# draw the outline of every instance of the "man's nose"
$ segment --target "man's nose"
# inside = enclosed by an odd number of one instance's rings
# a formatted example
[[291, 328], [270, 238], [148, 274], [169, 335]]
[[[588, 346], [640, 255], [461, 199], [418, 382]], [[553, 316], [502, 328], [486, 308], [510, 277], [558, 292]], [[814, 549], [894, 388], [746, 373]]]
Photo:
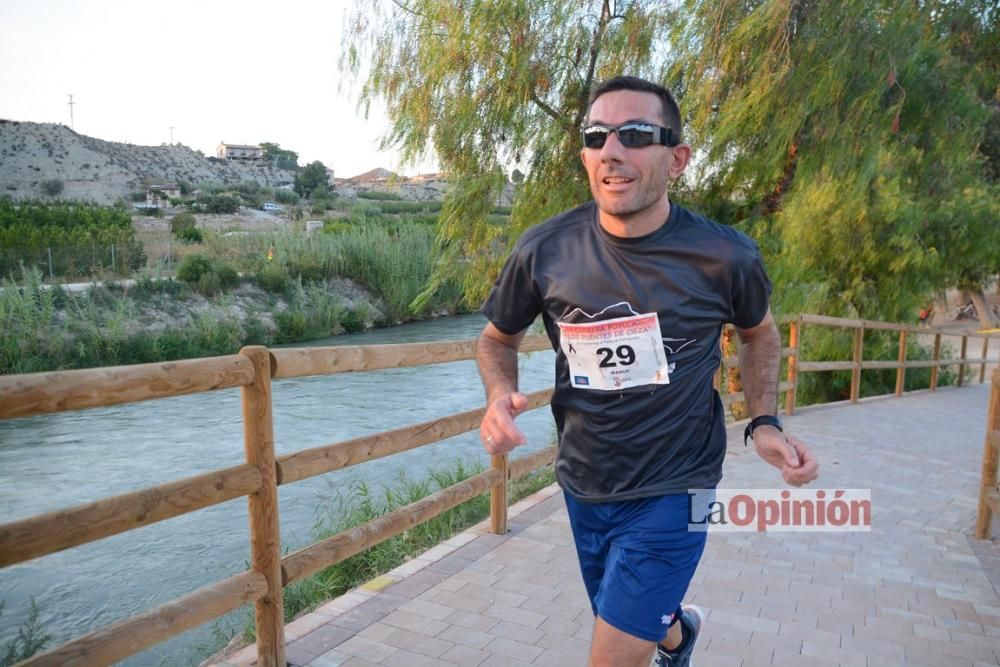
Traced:
[[624, 153], [626, 149], [620, 142], [617, 132], [608, 132], [604, 145], [601, 149], [600, 155], [602, 162], [607, 162], [614, 161], [619, 162], [623, 161]]

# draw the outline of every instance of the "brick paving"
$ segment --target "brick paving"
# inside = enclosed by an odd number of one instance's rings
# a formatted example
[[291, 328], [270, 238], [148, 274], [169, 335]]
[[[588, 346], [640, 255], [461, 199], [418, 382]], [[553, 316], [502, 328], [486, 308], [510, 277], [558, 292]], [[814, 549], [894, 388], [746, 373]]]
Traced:
[[[811, 444], [822, 461], [819, 486], [872, 489], [872, 530], [866, 533], [712, 533], [687, 598], [708, 614], [694, 661], [698, 666], [867, 666], [895, 665], [969, 667], [1000, 664], [1000, 538], [981, 542], [973, 537], [989, 384], [845, 404], [808, 408], [786, 420], [789, 430]], [[513, 507], [508, 535], [490, 535], [482, 524], [286, 626], [288, 663], [305, 667], [430, 666], [497, 667], [586, 665], [593, 619], [578, 572], [561, 490], [551, 487]], [[742, 446], [741, 426], [732, 426], [722, 487], [765, 488], [779, 486], [780, 476]], [[230, 657], [226, 665], [247, 665], [253, 662], [253, 646]]]

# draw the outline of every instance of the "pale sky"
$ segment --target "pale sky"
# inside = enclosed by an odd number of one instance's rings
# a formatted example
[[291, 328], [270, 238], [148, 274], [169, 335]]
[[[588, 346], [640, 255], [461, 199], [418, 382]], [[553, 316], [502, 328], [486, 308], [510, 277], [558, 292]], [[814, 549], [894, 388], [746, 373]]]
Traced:
[[0, 0], [0, 119], [70, 124], [69, 94], [73, 94], [74, 130], [100, 139], [154, 146], [173, 140], [213, 156], [218, 142], [254, 144], [269, 140], [299, 153], [301, 165], [318, 159], [334, 170], [337, 177], [347, 177], [381, 166], [409, 175], [438, 170], [433, 158], [401, 169], [395, 153], [377, 151], [378, 140], [387, 126], [383, 111], [374, 107], [367, 121], [356, 108], [356, 92], [343, 85], [337, 68], [345, 10], [354, 4], [345, 0], [240, 0], [173, 0], [169, 2], [110, 0]]

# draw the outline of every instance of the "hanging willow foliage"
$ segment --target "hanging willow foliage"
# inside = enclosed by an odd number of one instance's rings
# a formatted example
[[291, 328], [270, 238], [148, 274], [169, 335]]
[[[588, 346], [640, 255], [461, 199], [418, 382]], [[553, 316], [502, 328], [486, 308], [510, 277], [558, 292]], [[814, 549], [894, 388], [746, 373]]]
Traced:
[[670, 75], [681, 84], [691, 140], [705, 152], [697, 178], [700, 198], [715, 216], [740, 224], [771, 249], [789, 308], [895, 319], [909, 317], [928, 292], [947, 285], [979, 283], [1000, 269], [1000, 229], [997, 185], [988, 180], [980, 144], [991, 113], [979, 83], [989, 62], [962, 57], [954, 43], [989, 39], [988, 15], [974, 12], [976, 3], [906, 3], [866, 0], [836, 2], [686, 2], [687, 21], [675, 24], [672, 34], [677, 56]]
[[[677, 195], [725, 224], [738, 224], [760, 241], [778, 284], [777, 296], [789, 307], [876, 317], [902, 317], [934, 287], [981, 282], [1000, 270], [997, 185], [990, 176], [988, 129], [996, 114], [996, 14], [984, 0], [899, 3], [892, 0], [738, 0], [635, 2], [600, 0], [369, 0], [357, 3], [347, 24], [341, 68], [360, 84], [360, 104], [385, 103], [391, 124], [382, 145], [399, 149], [405, 162], [433, 152], [451, 181], [438, 226], [439, 264], [425, 298], [446, 278], [461, 277], [468, 301], [479, 303], [491, 285], [510, 242], [531, 225], [590, 198], [579, 158], [579, 134], [591, 86], [618, 73], [641, 76], [668, 84], [679, 97], [696, 160]], [[487, 219], [515, 165], [527, 175], [517, 190], [509, 226]]]

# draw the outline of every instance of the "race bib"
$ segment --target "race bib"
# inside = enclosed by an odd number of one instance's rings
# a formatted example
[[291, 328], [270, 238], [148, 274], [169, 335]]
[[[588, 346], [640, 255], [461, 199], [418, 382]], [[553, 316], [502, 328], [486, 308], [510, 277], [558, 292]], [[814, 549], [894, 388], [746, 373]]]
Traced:
[[559, 323], [561, 348], [568, 362], [572, 387], [606, 391], [618, 391], [626, 388], [657, 384], [669, 384], [668, 365], [657, 314], [652, 313], [581, 324]]

